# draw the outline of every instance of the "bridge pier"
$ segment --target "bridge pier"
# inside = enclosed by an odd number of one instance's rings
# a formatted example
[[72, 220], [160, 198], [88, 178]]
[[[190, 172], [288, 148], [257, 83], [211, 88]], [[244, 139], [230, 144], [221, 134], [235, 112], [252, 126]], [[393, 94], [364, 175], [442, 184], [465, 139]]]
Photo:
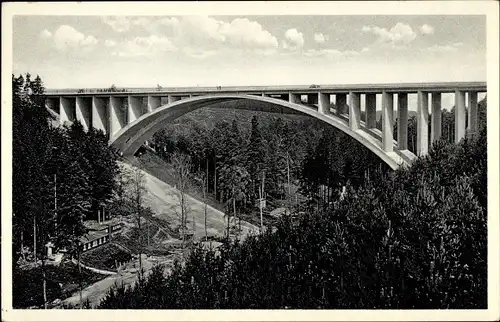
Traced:
[[170, 104], [177, 101], [181, 99], [181, 97], [172, 95], [168, 95], [168, 104]]
[[393, 152], [393, 120], [394, 112], [393, 105], [394, 107], [393, 98], [393, 94], [383, 91], [382, 96], [382, 147], [385, 152]]
[[65, 122], [70, 121], [68, 122], [72, 122], [75, 120], [76, 116], [75, 98], [73, 97], [60, 97], [60, 124], [64, 125]]
[[468, 95], [468, 124], [467, 129], [469, 134], [471, 135], [475, 134], [478, 130], [478, 118], [477, 120], [478, 114], [478, 93], [476, 92], [469, 92]]
[[292, 103], [301, 104], [301, 99], [300, 94], [295, 94], [290, 92], [289, 95], [289, 102]]
[[54, 97], [47, 97], [45, 103], [45, 107], [53, 111], [58, 114], [60, 114], [60, 97], [52, 98]]
[[127, 125], [126, 119], [127, 121], [127, 110], [124, 106], [124, 99], [120, 97], [111, 96], [109, 105], [110, 109], [109, 116], [110, 114], [110, 119], [109, 123], [110, 125], [110, 136], [114, 135], [122, 128]]
[[133, 122], [137, 119], [142, 115], [142, 101], [141, 97], [132, 96], [128, 96], [128, 119], [127, 124], [129, 124]]
[[465, 135], [465, 91], [456, 90], [455, 93], [455, 143], [459, 143]]
[[349, 109], [349, 127], [354, 131], [358, 130], [360, 126], [360, 93], [350, 92], [349, 95], [350, 100]]
[[441, 93], [434, 92], [431, 95], [432, 112], [431, 117], [431, 142], [433, 143], [437, 141], [441, 138], [442, 132], [442, 113], [441, 106], [442, 100]]
[[159, 96], [152, 96], [150, 95], [146, 98], [148, 98], [147, 109], [148, 112], [151, 112], [161, 106], [161, 97]]
[[76, 120], [80, 121], [85, 131], [88, 131], [91, 126], [91, 98], [89, 97], [76, 97]]
[[407, 145], [408, 141], [408, 93], [398, 93], [398, 122], [397, 120], [398, 130], [397, 128], [398, 137], [397, 141], [399, 150], [406, 150], [408, 149]]
[[102, 130], [106, 134], [108, 134], [109, 124], [109, 112], [108, 114], [109, 98], [103, 98], [94, 96], [92, 99], [92, 125], [95, 129]]
[[343, 94], [335, 94], [336, 96], [336, 100], [335, 104], [337, 109], [337, 115], [341, 115], [346, 113], [347, 98], [347, 94]]
[[307, 103], [311, 105], [315, 105], [318, 104], [318, 95], [316, 94], [307, 94]]
[[429, 146], [428, 143], [428, 93], [423, 91], [418, 91], [417, 96], [417, 155], [420, 156], [427, 155]]
[[376, 126], [376, 94], [372, 93], [365, 95], [365, 124], [368, 129], [375, 128]]
[[319, 113], [324, 114], [330, 114], [330, 95], [328, 94], [323, 93], [319, 92], [318, 95], [318, 101], [319, 101], [318, 105], [318, 109]]

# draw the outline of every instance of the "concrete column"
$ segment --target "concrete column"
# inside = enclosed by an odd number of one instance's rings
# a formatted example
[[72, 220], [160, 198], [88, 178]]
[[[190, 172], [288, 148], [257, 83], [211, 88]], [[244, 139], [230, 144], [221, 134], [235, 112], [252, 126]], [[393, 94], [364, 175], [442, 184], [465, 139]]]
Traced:
[[408, 93], [398, 93], [398, 104], [397, 108], [398, 114], [398, 119], [397, 123], [398, 127], [397, 132], [398, 130], [398, 136], [397, 141], [399, 150], [408, 150], [407, 144], [408, 140]]
[[316, 94], [307, 94], [307, 103], [313, 105], [318, 104], [318, 95]]
[[350, 100], [349, 107], [349, 127], [354, 131], [358, 130], [360, 125], [360, 94], [358, 93], [350, 92], [349, 95]]
[[382, 94], [382, 142], [383, 150], [387, 152], [393, 152], [393, 114], [394, 116], [393, 107], [393, 93], [388, 93], [384, 91]]
[[264, 97], [269, 97], [269, 95], [263, 92], [262, 92], [261, 96]]
[[46, 108], [47, 108], [53, 111], [58, 114], [60, 114], [60, 105], [59, 98], [54, 98], [50, 97], [52, 98], [46, 98], [45, 103]]
[[147, 111], [150, 112], [154, 111], [156, 109], [161, 106], [161, 97], [157, 96], [153, 96], [149, 95], [148, 98]]
[[178, 96], [168, 95], [168, 104], [170, 104], [181, 99], [182, 98]]
[[457, 90], [455, 92], [455, 143], [459, 143], [461, 139], [465, 136], [465, 92]]
[[75, 98], [60, 97], [60, 123], [63, 124], [67, 121], [73, 122], [75, 119]]
[[108, 109], [109, 99], [100, 97], [92, 96], [92, 125], [95, 129], [102, 130], [106, 135], [109, 131], [109, 120]]
[[344, 114], [346, 113], [347, 99], [347, 94], [336, 94], [336, 100], [337, 114], [339, 115]]
[[469, 133], [472, 134], [476, 133], [478, 129], [478, 93], [476, 92], [469, 92], [468, 95], [468, 124], [467, 128]]
[[319, 92], [318, 95], [318, 109], [319, 113], [324, 114], [330, 114], [330, 95]]
[[85, 130], [88, 131], [90, 126], [91, 126], [91, 98], [87, 97], [76, 97], [76, 118], [82, 125]]
[[294, 103], [301, 104], [301, 98], [299, 94], [289, 93], [289, 101], [290, 103]]
[[140, 97], [132, 96], [128, 96], [128, 119], [127, 124], [129, 124], [133, 122], [137, 119], [142, 115], [142, 101]]
[[366, 94], [365, 97], [365, 112], [366, 118], [365, 122], [368, 129], [375, 128], [376, 126], [376, 94], [370, 93], [372, 94]]
[[428, 142], [428, 92], [418, 91], [417, 96], [417, 152], [416, 150], [418, 156], [422, 156], [427, 154], [429, 145]]
[[123, 99], [115, 96], [111, 96], [110, 99], [109, 109], [110, 109], [109, 113], [110, 119], [109, 123], [110, 125], [110, 136], [112, 136], [118, 132], [122, 128], [126, 125], [126, 113], [123, 106]]
[[435, 92], [431, 94], [431, 107], [432, 111], [431, 118], [431, 142], [433, 143], [437, 141], [441, 138], [442, 132], [442, 114], [441, 105], [442, 101], [441, 94]]

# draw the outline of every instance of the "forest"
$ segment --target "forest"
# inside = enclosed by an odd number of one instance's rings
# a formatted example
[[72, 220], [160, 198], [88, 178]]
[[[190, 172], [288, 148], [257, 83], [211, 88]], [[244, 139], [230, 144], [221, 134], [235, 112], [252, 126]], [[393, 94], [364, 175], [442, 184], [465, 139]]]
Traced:
[[12, 203], [13, 208], [12, 225], [13, 302], [15, 307], [37, 303], [45, 303], [40, 297], [47, 296], [47, 289], [52, 289], [52, 285], [47, 285], [46, 274], [50, 273], [45, 264], [47, 251], [45, 246], [50, 242], [54, 247], [54, 252], [64, 251], [71, 257], [79, 258], [80, 247], [80, 238], [87, 232], [84, 225], [84, 220], [96, 218], [99, 210], [109, 204], [114, 194], [118, 172], [117, 154], [108, 147], [108, 139], [103, 132], [93, 129], [86, 131], [78, 121], [69, 126], [61, 127], [52, 126], [51, 117], [45, 107], [43, 80], [38, 76], [33, 80], [29, 73], [24, 76], [12, 77], [13, 116]]
[[[480, 132], [454, 144], [454, 109], [443, 111], [443, 138], [433, 145], [428, 155], [417, 159], [411, 167], [392, 171], [368, 150], [345, 134], [309, 117], [265, 114], [256, 112], [223, 117], [211, 110], [181, 118], [153, 136], [149, 144], [166, 162], [175, 163], [180, 154], [189, 159], [189, 178], [224, 207], [229, 216], [244, 213], [256, 215], [258, 199], [265, 198], [271, 205], [288, 207], [293, 214], [283, 216], [273, 228], [249, 237], [243, 242], [226, 242], [218, 249], [207, 250], [195, 246], [185, 262], [176, 264], [171, 274], [165, 276], [163, 267], [157, 266], [147, 278], [142, 278], [132, 287], [114, 287], [97, 308], [129, 308], [144, 309], [169, 308], [332, 309], [413, 308], [418, 309], [487, 308], [487, 175], [486, 100], [479, 103]], [[12, 76], [13, 92], [13, 276], [14, 304], [22, 307], [35, 303], [46, 303], [46, 282], [52, 271], [45, 266], [45, 245], [49, 242], [72, 257], [79, 258], [79, 238], [86, 233], [84, 220], [95, 218], [102, 206], [140, 214], [142, 209], [123, 209], [123, 178], [117, 163], [119, 157], [108, 145], [108, 139], [103, 132], [92, 129], [86, 131], [79, 122], [63, 127], [52, 126], [50, 116], [44, 106], [43, 83], [38, 75], [34, 80], [27, 74], [19, 77]], [[409, 119], [409, 149], [415, 151], [416, 118]], [[33, 265], [35, 274], [26, 273]], [[34, 289], [31, 300], [25, 297]], [[83, 286], [78, 272], [80, 291]]]
[[250, 237], [244, 242], [227, 245], [218, 250], [195, 249], [184, 265], [178, 264], [169, 276], [165, 276], [161, 267], [157, 267], [150, 276], [131, 287], [112, 289], [98, 308], [136, 309], [140, 308], [155, 309], [243, 309], [385, 309], [485, 309], [487, 305], [487, 159], [486, 128], [483, 127], [479, 135], [464, 139], [458, 146], [442, 140], [434, 145], [428, 155], [420, 158], [409, 168], [387, 174], [381, 173], [368, 177], [357, 187], [349, 184], [344, 198], [322, 208], [310, 207], [296, 223], [286, 216], [279, 223], [276, 231]]

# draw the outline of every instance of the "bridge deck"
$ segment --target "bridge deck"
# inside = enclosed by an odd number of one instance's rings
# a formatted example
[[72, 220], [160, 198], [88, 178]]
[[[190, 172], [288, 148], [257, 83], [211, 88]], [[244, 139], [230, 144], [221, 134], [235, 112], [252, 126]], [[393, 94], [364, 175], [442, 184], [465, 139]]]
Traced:
[[452, 93], [456, 90], [467, 91], [486, 92], [487, 88], [486, 82], [438, 82], [434, 83], [397, 83], [375, 84], [352, 84], [330, 85], [321, 85], [313, 88], [309, 85], [255, 86], [224, 86], [219, 89], [217, 86], [209, 87], [175, 87], [156, 89], [158, 88], [123, 88], [126, 92], [98, 92], [99, 88], [73, 89], [46, 89], [46, 96], [83, 96], [87, 95], [106, 96], [112, 95], [115, 96], [136, 96], [151, 95], [155, 96], [174, 95], [204, 95], [216, 93], [221, 94], [259, 94], [263, 93], [270, 94], [287, 94], [291, 92], [298, 94], [305, 94], [321, 92], [327, 94], [355, 92], [364, 93], [381, 93], [384, 91], [395, 93], [399, 92], [410, 93], [417, 93], [418, 91], [448, 93]]

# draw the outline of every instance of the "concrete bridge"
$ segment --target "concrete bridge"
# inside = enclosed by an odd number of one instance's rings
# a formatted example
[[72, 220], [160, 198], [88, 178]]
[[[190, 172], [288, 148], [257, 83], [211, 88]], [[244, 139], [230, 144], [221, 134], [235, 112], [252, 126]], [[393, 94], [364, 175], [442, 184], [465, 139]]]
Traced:
[[[109, 135], [111, 145], [125, 155], [133, 155], [141, 145], [168, 122], [198, 108], [227, 101], [242, 100], [256, 102], [260, 110], [283, 113], [299, 113], [309, 115], [327, 123], [351, 136], [373, 152], [392, 168], [396, 169], [402, 165], [409, 165], [417, 157], [408, 148], [408, 94], [417, 94], [417, 155], [426, 155], [430, 145], [441, 137], [441, 93], [455, 93], [455, 141], [459, 142], [467, 133], [475, 133], [478, 128], [477, 108], [478, 104], [478, 93], [487, 91], [485, 82], [450, 83], [377, 84], [349, 85], [291, 86], [239, 87], [144, 88], [128, 88], [123, 91], [103, 92], [98, 89], [86, 89], [46, 90], [46, 106], [60, 115], [60, 123], [77, 120], [87, 129], [92, 126], [103, 131]], [[382, 95], [382, 131], [376, 129], [376, 95]], [[397, 102], [397, 137], [393, 138], [394, 102]], [[431, 108], [431, 129], [430, 142], [428, 137], [429, 97]], [[361, 97], [365, 99], [365, 119], [361, 120]], [[330, 107], [335, 98], [335, 108]], [[466, 113], [468, 113], [468, 124], [466, 124]], [[468, 101], [466, 110], [466, 92]], [[248, 104], [251, 110], [253, 104]]]

